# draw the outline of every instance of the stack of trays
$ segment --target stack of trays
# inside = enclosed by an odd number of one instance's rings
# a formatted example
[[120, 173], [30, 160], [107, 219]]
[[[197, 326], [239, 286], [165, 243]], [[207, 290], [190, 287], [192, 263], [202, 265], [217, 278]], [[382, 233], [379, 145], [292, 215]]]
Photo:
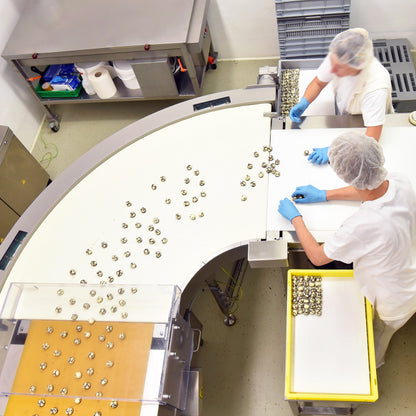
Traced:
[[276, 12], [281, 59], [294, 58], [314, 58], [326, 56], [330, 42], [337, 34], [349, 28], [350, 0], [275, 0]]

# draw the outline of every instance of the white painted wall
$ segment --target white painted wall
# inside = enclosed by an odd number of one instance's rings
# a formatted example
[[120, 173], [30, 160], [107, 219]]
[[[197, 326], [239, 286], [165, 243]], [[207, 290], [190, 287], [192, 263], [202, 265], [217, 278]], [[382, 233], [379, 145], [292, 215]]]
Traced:
[[416, 4], [415, 0], [351, 0], [350, 27], [364, 27], [369, 31], [373, 39], [388, 38], [386, 39], [403, 38], [407, 38], [416, 50]]
[[[275, 13], [275, 0], [211, 0], [208, 17], [214, 45], [219, 54], [219, 59], [240, 59], [274, 57], [279, 55], [277, 28]], [[409, 39], [415, 50], [416, 46], [415, 0], [395, 0], [393, 4], [392, 0], [351, 0], [350, 27], [364, 27], [370, 32], [373, 39], [380, 38], [399, 38], [404, 37]]]
[[208, 15], [208, 19], [215, 49], [218, 53], [218, 59], [237, 59], [258, 58], [277, 57], [279, 50], [278, 44], [277, 25], [275, 15], [275, 4], [274, 0], [210, 0], [210, 6]]
[[[33, 144], [43, 120], [44, 114], [42, 107], [31, 93], [15, 69], [0, 57], [0, 125], [4, 125], [10, 127], [15, 134], [29, 151]], [[17, 22], [26, 0], [0, 0], [0, 14], [1, 18], [0, 31], [0, 52], [4, 49], [10, 34]]]

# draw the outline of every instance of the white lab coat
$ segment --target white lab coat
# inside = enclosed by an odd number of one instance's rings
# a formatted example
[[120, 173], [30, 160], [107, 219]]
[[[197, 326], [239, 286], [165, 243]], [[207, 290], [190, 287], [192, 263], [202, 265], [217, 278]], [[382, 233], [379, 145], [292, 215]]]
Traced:
[[354, 276], [364, 294], [374, 307], [383, 321], [391, 321], [409, 318], [416, 310], [416, 194], [407, 178], [400, 174], [390, 174], [387, 178], [389, 182], [388, 190], [382, 197], [372, 201], [367, 201], [362, 204], [356, 213], [346, 220], [340, 228], [324, 246], [325, 253], [329, 258], [347, 263], [353, 262]]
[[336, 75], [330, 72], [331, 68], [331, 63], [328, 55], [317, 70], [317, 78], [323, 82], [332, 82], [339, 114], [362, 114], [365, 127], [383, 125], [385, 121], [385, 114], [394, 112], [392, 105], [391, 88], [390, 76], [388, 72], [375, 57], [372, 60], [358, 75], [354, 76], [337, 77]]

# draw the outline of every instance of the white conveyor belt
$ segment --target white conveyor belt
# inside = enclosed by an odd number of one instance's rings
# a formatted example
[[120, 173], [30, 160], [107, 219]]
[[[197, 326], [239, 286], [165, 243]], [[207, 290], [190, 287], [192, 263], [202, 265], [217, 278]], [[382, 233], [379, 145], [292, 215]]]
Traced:
[[[270, 119], [262, 114], [271, 110], [270, 104], [256, 104], [217, 110], [176, 122], [132, 143], [105, 160], [74, 186], [51, 210], [28, 240], [20, 255], [16, 258], [0, 295], [2, 318], [19, 317], [34, 319], [71, 319], [74, 310], [69, 307], [68, 296], [76, 299], [78, 304], [82, 304], [92, 287], [105, 298], [109, 286], [99, 284], [112, 276], [115, 285], [177, 285], [183, 290], [190, 280], [205, 264], [218, 255], [253, 239], [265, 238], [267, 206], [268, 174], [258, 178], [262, 162], [267, 161], [268, 153], [262, 149], [270, 144]], [[161, 321], [160, 315], [170, 303], [163, 297], [163, 290], [146, 298], [144, 290], [144, 297], [128, 301], [123, 309], [129, 316], [122, 321]], [[162, 368], [164, 354], [152, 353], [146, 378], [145, 397], [154, 397], [153, 391]], [[141, 409], [141, 416], [155, 416], [158, 411], [158, 404], [145, 402]], [[78, 319], [99, 318], [91, 309], [100, 307], [97, 302], [87, 312], [77, 307]], [[256, 186], [241, 187], [240, 183], [249, 174]], [[115, 314], [106, 314], [105, 320], [120, 320], [120, 311]], [[57, 294], [59, 288], [64, 288], [66, 300], [60, 298]], [[83, 279], [89, 286], [79, 285], [78, 292], [75, 287]], [[34, 283], [30, 285], [11, 285], [12, 282]], [[62, 306], [62, 312], [56, 315], [55, 306]]]
[[[304, 154], [305, 149], [311, 152], [314, 147], [320, 147], [329, 146], [332, 140], [347, 129], [308, 129], [304, 130], [273, 130], [271, 140], [274, 157], [280, 160], [280, 178], [270, 178], [270, 185], [268, 199], [268, 214], [267, 231], [293, 231], [294, 229], [290, 222], [280, 215], [277, 211], [280, 200], [285, 197], [291, 198], [291, 195], [297, 186], [311, 184], [321, 189], [331, 189], [347, 185], [334, 173], [329, 164], [323, 165], [312, 164]], [[386, 160], [385, 165], [388, 171], [403, 172], [413, 183], [416, 190], [416, 165], [413, 160], [416, 148], [416, 129], [412, 127], [384, 127], [380, 143], [382, 144]], [[306, 224], [317, 239], [324, 241], [325, 237], [339, 228], [343, 221], [355, 212], [360, 202], [346, 201], [330, 201], [313, 204], [296, 204]], [[364, 128], [355, 130], [365, 132]]]
[[[117, 284], [172, 284], [184, 289], [188, 282], [203, 265], [217, 255], [250, 240], [265, 238], [268, 179], [267, 174], [262, 178], [257, 177], [262, 162], [267, 160], [268, 153], [263, 151], [263, 146], [268, 145], [270, 138], [270, 119], [262, 115], [271, 109], [270, 104], [257, 104], [214, 111], [174, 123], [133, 143], [106, 160], [83, 179], [52, 209], [29, 240], [14, 265], [0, 296], [0, 304], [3, 304], [10, 282], [46, 282], [78, 283], [82, 280], [95, 285], [111, 276]], [[255, 187], [239, 185], [246, 175], [251, 175], [256, 183]], [[242, 202], [242, 195], [247, 196], [247, 200]], [[255, 159], [254, 151], [261, 155]]]

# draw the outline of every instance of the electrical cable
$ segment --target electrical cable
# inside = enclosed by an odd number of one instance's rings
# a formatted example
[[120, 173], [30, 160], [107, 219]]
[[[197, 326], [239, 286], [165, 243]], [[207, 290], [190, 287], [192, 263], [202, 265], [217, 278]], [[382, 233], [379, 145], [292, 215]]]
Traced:
[[[237, 287], [239, 291], [239, 293], [236, 297], [236, 301], [237, 300], [243, 296], [243, 291], [241, 285], [237, 282], [233, 276], [222, 267], [221, 270], [232, 280], [235, 285], [236, 289]], [[227, 285], [224, 282], [224, 284], [229, 287], [231, 286]]]
[[47, 150], [49, 146], [52, 147], [53, 151], [46, 151], [42, 156], [39, 162], [45, 169], [48, 168], [53, 159], [57, 157], [59, 153], [58, 148], [54, 143], [46, 143], [46, 142], [40, 134], [40, 138], [44, 148], [44, 150]]
[[[233, 304], [237, 304], [237, 307], [230, 312], [230, 314], [235, 313], [239, 308], [239, 303], [243, 295], [243, 291], [241, 286], [236, 280], [230, 273], [226, 271], [224, 267], [221, 267], [221, 269], [233, 282], [238, 291], [238, 294], [230, 299]], [[190, 304], [188, 308], [185, 310], [184, 319], [187, 320], [192, 309], [194, 303], [200, 295], [206, 291], [207, 289], [221, 293], [220, 288], [211, 287], [207, 285], [206, 287], [202, 288], [200, 292], [195, 295]], [[228, 284], [221, 281], [215, 281], [219, 284], [224, 285], [225, 288], [233, 288]]]
[[191, 301], [191, 302], [188, 308], [185, 310], [184, 317], [184, 318], [187, 322], [194, 303], [199, 296], [207, 290], [220, 291], [220, 289], [218, 288], [212, 288], [208, 286], [206, 287], [208, 288], [202, 288], [200, 292], [195, 295]]

